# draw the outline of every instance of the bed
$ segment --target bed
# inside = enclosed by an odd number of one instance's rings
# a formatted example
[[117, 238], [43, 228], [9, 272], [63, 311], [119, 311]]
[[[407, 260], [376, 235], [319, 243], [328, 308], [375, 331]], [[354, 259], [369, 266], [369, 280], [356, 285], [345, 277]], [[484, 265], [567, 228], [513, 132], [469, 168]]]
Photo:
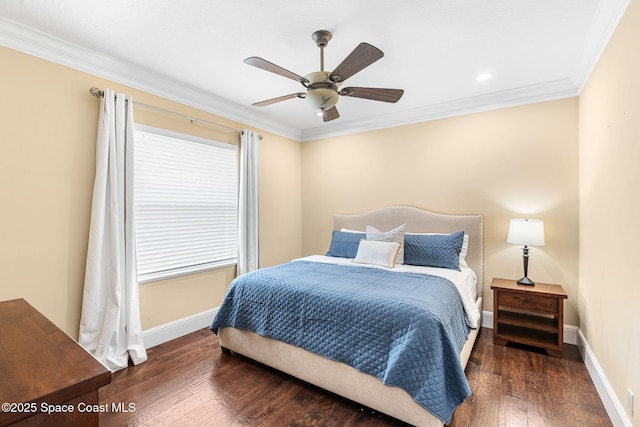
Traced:
[[[342, 300], [328, 302], [316, 310], [321, 314], [309, 311], [305, 316], [305, 325], [283, 319], [228, 321], [242, 309], [241, 296], [252, 305], [257, 298], [237, 282], [246, 275], [240, 276], [230, 287], [211, 327], [219, 336], [222, 349], [245, 356], [375, 410], [416, 426], [440, 426], [449, 421], [452, 411], [470, 392], [463, 372], [480, 329], [483, 288], [483, 220], [481, 215], [452, 215], [436, 213], [409, 206], [391, 206], [360, 214], [334, 216], [334, 229], [328, 256], [311, 256], [251, 273], [247, 276], [259, 282], [259, 287], [275, 286], [267, 292], [276, 295], [264, 310], [264, 318], [281, 312], [274, 305], [288, 299], [296, 301], [324, 301], [324, 282], [332, 285], [339, 277], [341, 292], [356, 295], [356, 300], [371, 304], [369, 292], [374, 293], [373, 286], [364, 288], [356, 282], [368, 281], [373, 273], [378, 281], [392, 280], [417, 286], [408, 287], [409, 297], [421, 304], [443, 305], [445, 301], [452, 301], [445, 314], [409, 321], [418, 328], [430, 328], [428, 333], [392, 329], [386, 342], [385, 322], [377, 320], [376, 339], [362, 338], [366, 332], [337, 344], [340, 349], [325, 354], [320, 330], [329, 329], [338, 339], [347, 333], [341, 329], [360, 329], [359, 319], [378, 309], [354, 309], [360, 314], [357, 319], [342, 320], [342, 314], [351, 310], [341, 307]], [[465, 243], [459, 276], [451, 269], [395, 264], [392, 269], [380, 265], [388, 260], [395, 239], [387, 232], [402, 227], [406, 244], [397, 243], [395, 248], [408, 248], [409, 239], [445, 239], [458, 242], [463, 234]], [[319, 279], [312, 286], [305, 282], [300, 286], [320, 293], [307, 298], [296, 294], [290, 297], [279, 294], [281, 284], [272, 284], [274, 275], [291, 276], [294, 281]], [[406, 357], [423, 357], [424, 348], [417, 348], [418, 356], [404, 354], [405, 348], [416, 350], [416, 343], [438, 334], [438, 361], [416, 359], [420, 362], [407, 361]], [[367, 238], [360, 240], [355, 259], [336, 255], [337, 242], [342, 239], [352, 242], [363, 234]], [[299, 341], [266, 329], [264, 323], [286, 324], [292, 322], [288, 329], [300, 329]], [[368, 345], [388, 348], [389, 356], [382, 362], [370, 361]], [[416, 293], [427, 287], [437, 289], [437, 298], [420, 296]], [[395, 301], [396, 297], [388, 293], [387, 282], [379, 286], [386, 300]], [[366, 255], [365, 246], [375, 244], [374, 262]], [[446, 327], [439, 323], [431, 326], [432, 317], [446, 316]], [[327, 316], [313, 324], [313, 319], [321, 317], [330, 311], [330, 327], [326, 328]], [[356, 343], [352, 352], [343, 350], [348, 341]], [[407, 369], [418, 366], [420, 372], [407, 375]], [[378, 261], [380, 250], [384, 245], [385, 261]], [[249, 307], [248, 311], [261, 312], [257, 305]], [[458, 277], [464, 277], [466, 282], [458, 285]], [[407, 261], [412, 256], [409, 250], [404, 256]], [[398, 383], [405, 380], [408, 375], [411, 384]], [[401, 314], [390, 315], [386, 317], [403, 318]], [[391, 372], [396, 361], [400, 366]], [[307, 292], [296, 288], [290, 292]], [[391, 312], [400, 313], [394, 305]]]

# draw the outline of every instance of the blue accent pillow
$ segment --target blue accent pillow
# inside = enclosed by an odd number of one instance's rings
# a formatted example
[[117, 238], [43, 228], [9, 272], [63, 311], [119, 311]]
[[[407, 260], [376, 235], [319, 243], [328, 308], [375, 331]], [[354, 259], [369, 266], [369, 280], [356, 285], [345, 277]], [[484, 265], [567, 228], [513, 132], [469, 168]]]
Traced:
[[328, 252], [324, 255], [329, 256], [345, 258], [355, 258], [357, 253], [360, 240], [367, 237], [365, 233], [344, 232], [337, 230], [333, 230], [331, 243]]
[[453, 269], [460, 272], [459, 261], [459, 257], [463, 243], [464, 237], [464, 232], [460, 231], [449, 235], [427, 235], [405, 234], [405, 264]]

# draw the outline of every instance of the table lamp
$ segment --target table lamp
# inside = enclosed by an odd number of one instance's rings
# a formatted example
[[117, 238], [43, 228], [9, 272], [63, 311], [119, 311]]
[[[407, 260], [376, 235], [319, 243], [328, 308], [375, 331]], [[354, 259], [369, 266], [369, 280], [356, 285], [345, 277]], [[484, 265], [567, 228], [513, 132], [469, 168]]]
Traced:
[[529, 246], [545, 246], [544, 225], [543, 220], [517, 219], [511, 219], [508, 232], [507, 243], [521, 245], [523, 245], [523, 253], [524, 277], [517, 281], [517, 284], [533, 286], [535, 283], [527, 277], [528, 271]]

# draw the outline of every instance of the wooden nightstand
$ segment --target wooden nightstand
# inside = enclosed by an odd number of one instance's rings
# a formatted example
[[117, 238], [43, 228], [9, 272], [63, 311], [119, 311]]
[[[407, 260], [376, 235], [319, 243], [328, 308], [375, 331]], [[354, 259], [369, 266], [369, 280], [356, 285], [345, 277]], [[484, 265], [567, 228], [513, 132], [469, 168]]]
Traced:
[[563, 347], [563, 300], [568, 297], [561, 285], [537, 283], [533, 286], [520, 285], [514, 280], [501, 279], [493, 278], [491, 286], [494, 297], [494, 327], [493, 331], [494, 343], [498, 345], [504, 345], [509, 341], [544, 348], [550, 356], [562, 357]]

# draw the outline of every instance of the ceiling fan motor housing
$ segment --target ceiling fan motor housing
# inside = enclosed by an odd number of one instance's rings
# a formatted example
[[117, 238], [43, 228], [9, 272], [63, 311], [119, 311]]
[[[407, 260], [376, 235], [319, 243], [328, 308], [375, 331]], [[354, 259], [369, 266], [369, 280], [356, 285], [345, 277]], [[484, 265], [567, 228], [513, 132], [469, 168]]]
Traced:
[[305, 77], [309, 82], [307, 85], [308, 89], [305, 97], [308, 103], [316, 110], [324, 111], [334, 107], [338, 101], [339, 97], [337, 87], [329, 78], [329, 72], [319, 71], [306, 75]]

